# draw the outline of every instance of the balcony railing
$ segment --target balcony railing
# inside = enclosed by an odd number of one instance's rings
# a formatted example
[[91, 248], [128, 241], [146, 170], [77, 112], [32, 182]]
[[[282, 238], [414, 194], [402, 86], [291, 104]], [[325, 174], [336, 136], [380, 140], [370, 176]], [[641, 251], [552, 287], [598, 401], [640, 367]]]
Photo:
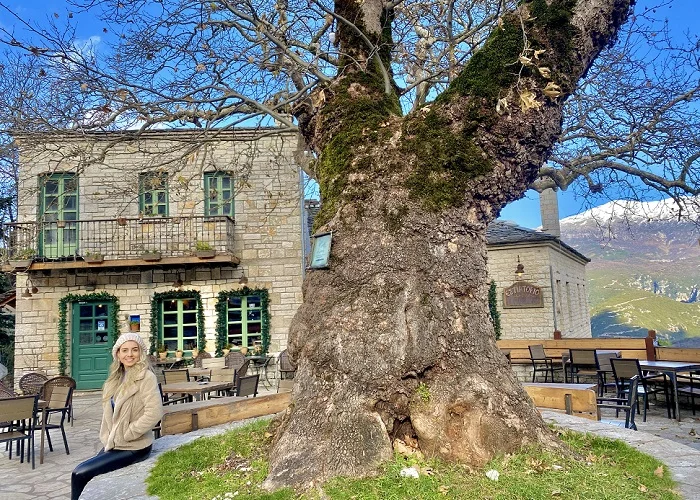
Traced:
[[18, 223], [6, 224], [2, 233], [5, 239], [5, 260], [32, 259], [36, 261], [62, 261], [101, 258], [105, 261], [143, 258], [146, 253], [159, 253], [162, 258], [193, 256], [197, 250], [211, 249], [218, 254], [233, 253], [235, 219], [227, 216], [192, 216], [185, 217], [130, 218]]

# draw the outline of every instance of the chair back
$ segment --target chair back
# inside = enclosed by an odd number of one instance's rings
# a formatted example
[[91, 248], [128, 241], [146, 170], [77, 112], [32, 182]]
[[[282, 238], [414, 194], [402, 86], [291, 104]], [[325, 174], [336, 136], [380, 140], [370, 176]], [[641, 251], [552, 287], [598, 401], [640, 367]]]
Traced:
[[236, 371], [231, 369], [216, 369], [212, 371], [210, 380], [213, 382], [224, 382], [231, 383], [235, 382]]
[[237, 370], [236, 374], [239, 379], [246, 376], [249, 367], [250, 361], [249, 359], [246, 359], [241, 367]]
[[198, 353], [198, 354], [194, 361], [194, 367], [197, 368], [202, 368], [202, 360], [207, 359], [211, 358], [211, 354], [208, 352], [203, 350]]
[[4, 386], [0, 386], [0, 399], [5, 399], [12, 398], [16, 397], [15, 393], [10, 389], [7, 387], [3, 385]]
[[597, 359], [597, 355], [595, 349], [570, 349], [570, 355], [569, 359], [572, 364], [578, 366], [585, 366], [596, 367], [598, 366]]
[[38, 394], [42, 396], [41, 392], [44, 384], [48, 379], [48, 377], [41, 373], [36, 372], [32, 372], [24, 375], [20, 378], [19, 383], [20, 390], [22, 391], [23, 395], [34, 395]]
[[638, 359], [632, 358], [613, 358], [611, 361], [612, 369], [615, 379], [619, 382], [632, 380], [631, 379], [637, 375], [641, 381], [642, 375]]
[[612, 368], [611, 359], [618, 357], [616, 353], [602, 353], [597, 355], [598, 365], [599, 370], [608, 372], [612, 372]]
[[33, 421], [36, 413], [38, 395], [29, 395], [25, 396], [20, 396], [12, 398], [4, 399], [0, 401], [0, 422], [8, 422], [19, 421], [28, 419]]
[[76, 382], [73, 378], [66, 376], [58, 376], [50, 379], [44, 383], [43, 392], [43, 398], [49, 402], [49, 408], [55, 409], [68, 407], [72, 402], [72, 394], [76, 386]]
[[280, 378], [293, 378], [296, 368], [291, 362], [287, 351], [286, 349], [280, 353], [278, 360], [278, 369], [280, 373]]
[[238, 351], [230, 351], [225, 357], [225, 365], [227, 368], [231, 368], [235, 370], [241, 367], [245, 361], [246, 357]]
[[187, 369], [179, 369], [177, 370], [164, 370], [162, 371], [165, 383], [165, 384], [169, 384], [181, 382], [189, 382], [190, 380], [189, 373]]
[[259, 375], [254, 375], [239, 377], [237, 381], [236, 390], [236, 396], [240, 397], [253, 395], [251, 396], [256, 397], [258, 390]]
[[530, 358], [533, 360], [545, 360], [547, 357], [544, 350], [544, 346], [540, 344], [536, 345], [532, 345], [528, 346], [530, 353]]
[[202, 368], [209, 369], [221, 369], [226, 367], [226, 362], [225, 358], [207, 358], [202, 360]]
[[281, 392], [291, 392], [293, 388], [295, 382], [294, 379], [281, 379], [283, 380], [279, 380], [277, 391], [278, 393]]

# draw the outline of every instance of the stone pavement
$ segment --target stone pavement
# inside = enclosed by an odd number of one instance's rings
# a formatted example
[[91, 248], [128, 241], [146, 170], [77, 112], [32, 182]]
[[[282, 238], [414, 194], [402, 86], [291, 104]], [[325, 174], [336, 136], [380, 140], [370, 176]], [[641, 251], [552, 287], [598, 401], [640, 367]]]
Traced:
[[[98, 392], [86, 393], [77, 393], [74, 398], [76, 420], [74, 428], [68, 425], [66, 429], [71, 455], [66, 455], [59, 432], [53, 431], [54, 452], [49, 452], [46, 445], [44, 465], [38, 463], [38, 438], [36, 468], [33, 472], [29, 463], [20, 464], [15, 456], [9, 461], [4, 446], [0, 446], [0, 500], [42, 500], [58, 498], [62, 499], [70, 497], [70, 474], [78, 463], [96, 454], [101, 447], [98, 437], [101, 414], [100, 396]], [[553, 412], [542, 412], [545, 419], [560, 426], [619, 439], [659, 459], [669, 467], [685, 499], [700, 498], [700, 476], [693, 475], [700, 467], [700, 418], [693, 417], [688, 409], [682, 409], [683, 422], [679, 423], [668, 419], [662, 408], [651, 406], [647, 423], [642, 422], [639, 415], [637, 423], [640, 430], [635, 432], [604, 422], [597, 422]], [[233, 423], [176, 436], [167, 436], [157, 440], [151, 457], [146, 461], [116, 472], [96, 478], [90, 482], [81, 499], [86, 500], [109, 500], [154, 498], [146, 496], [144, 480], [159, 454], [202, 436], [213, 435], [242, 424]], [[604, 416], [604, 420], [613, 420], [613, 416]]]

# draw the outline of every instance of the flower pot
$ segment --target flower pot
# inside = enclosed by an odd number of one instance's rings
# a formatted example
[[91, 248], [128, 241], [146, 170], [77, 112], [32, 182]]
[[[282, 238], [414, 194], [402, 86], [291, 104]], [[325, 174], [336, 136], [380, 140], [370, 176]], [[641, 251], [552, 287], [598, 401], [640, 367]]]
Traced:
[[64, 220], [58, 220], [57, 223], [57, 227], [60, 228], [65, 228], [66, 226], [66, 221]]
[[141, 258], [146, 261], [157, 261], [161, 260], [161, 253], [159, 252], [146, 252], [142, 253]]
[[159, 352], [159, 357], [161, 360], [165, 360], [167, 357], [167, 351], [163, 351], [165, 352]]
[[126, 226], [127, 222], [127, 219], [124, 217], [118, 217], [117, 220], [118, 225], [121, 226]]
[[222, 349], [223, 355], [224, 356], [226, 356], [230, 351], [230, 349]]
[[245, 356], [248, 352], [248, 348], [246, 346], [242, 346], [241, 348], [240, 346], [240, 353], [244, 355]]
[[13, 268], [18, 269], [25, 269], [31, 266], [33, 259], [11, 259], [10, 258], [9, 263]]
[[199, 350], [196, 348], [191, 350], [191, 356], [193, 359], [197, 357], [199, 353]]
[[212, 258], [216, 256], [216, 251], [214, 250], [197, 250], [199, 251], [195, 251], [195, 254], [198, 258], [203, 259], [208, 259]]
[[140, 323], [130, 323], [130, 331], [133, 332], [139, 332], [140, 330]]
[[89, 264], [99, 264], [104, 262], [104, 257], [100, 255], [96, 256], [84, 256], [84, 261]]
[[175, 354], [175, 355], [177, 359], [181, 359], [183, 356], [183, 351], [181, 350], [177, 350]]

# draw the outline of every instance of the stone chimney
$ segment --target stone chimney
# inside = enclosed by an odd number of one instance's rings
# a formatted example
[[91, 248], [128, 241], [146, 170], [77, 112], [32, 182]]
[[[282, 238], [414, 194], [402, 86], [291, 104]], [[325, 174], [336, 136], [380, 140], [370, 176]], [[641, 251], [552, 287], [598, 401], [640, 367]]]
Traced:
[[557, 193], [555, 189], [548, 188], [540, 193], [540, 207], [542, 226], [542, 231], [557, 237], [558, 239], [561, 234], [560, 229]]

